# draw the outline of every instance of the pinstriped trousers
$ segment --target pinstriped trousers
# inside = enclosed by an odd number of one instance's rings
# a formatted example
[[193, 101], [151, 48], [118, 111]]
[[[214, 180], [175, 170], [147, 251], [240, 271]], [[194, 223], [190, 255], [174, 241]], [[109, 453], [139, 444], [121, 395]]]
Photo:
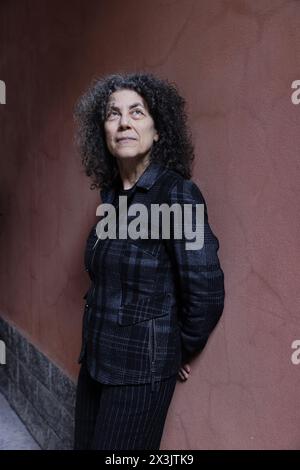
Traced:
[[177, 374], [156, 383], [155, 389], [151, 391], [151, 384], [115, 385], [103, 384], [93, 379], [89, 373], [83, 360], [79, 374], [76, 395], [75, 418], [75, 435], [74, 450], [159, 450], [163, 430], [168, 410], [176, 386]]

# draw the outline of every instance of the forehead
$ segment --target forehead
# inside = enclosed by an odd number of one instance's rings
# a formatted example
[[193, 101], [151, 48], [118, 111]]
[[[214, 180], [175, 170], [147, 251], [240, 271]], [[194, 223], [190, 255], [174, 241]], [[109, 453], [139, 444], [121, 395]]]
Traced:
[[146, 102], [140, 94], [133, 90], [127, 89], [121, 89], [123, 90], [118, 90], [112, 93], [109, 97], [107, 105], [113, 105], [117, 106], [121, 105], [125, 106], [129, 106], [133, 104], [139, 103], [145, 107], [147, 107], [147, 103]]

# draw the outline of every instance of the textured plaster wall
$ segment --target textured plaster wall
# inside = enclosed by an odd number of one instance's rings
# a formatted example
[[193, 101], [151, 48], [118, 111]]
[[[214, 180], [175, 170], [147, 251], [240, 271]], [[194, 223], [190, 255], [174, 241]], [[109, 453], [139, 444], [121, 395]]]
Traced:
[[207, 200], [210, 222], [220, 241], [219, 255], [225, 275], [226, 307], [221, 321], [203, 353], [192, 364], [192, 373], [187, 383], [178, 383], [167, 421], [161, 448], [172, 449], [271, 449], [300, 448], [299, 366], [291, 363], [291, 342], [300, 338], [299, 263], [299, 183], [300, 107], [291, 102], [291, 83], [300, 78], [300, 2], [284, 0], [222, 0], [82, 1], [12, 0], [0, 3], [0, 79], [6, 82], [6, 105], [0, 105], [0, 257], [0, 308], [2, 315], [75, 379], [78, 372], [76, 360], [79, 353], [83, 304], [82, 296], [89, 282], [82, 263], [85, 239], [95, 216], [99, 194], [90, 190], [74, 148], [72, 110], [75, 100], [95, 76], [117, 71], [148, 70], [175, 81], [187, 101], [196, 154], [194, 177]]

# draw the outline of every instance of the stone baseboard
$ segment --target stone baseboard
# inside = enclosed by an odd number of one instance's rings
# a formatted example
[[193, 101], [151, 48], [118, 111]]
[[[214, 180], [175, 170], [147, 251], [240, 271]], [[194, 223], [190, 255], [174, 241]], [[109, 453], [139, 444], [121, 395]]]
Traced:
[[63, 372], [32, 344], [25, 339], [16, 328], [0, 317], [0, 338], [5, 344], [6, 359], [5, 364], [0, 364], [0, 390], [24, 423], [30, 433], [43, 450], [69, 450], [73, 448], [74, 416], [76, 385]]

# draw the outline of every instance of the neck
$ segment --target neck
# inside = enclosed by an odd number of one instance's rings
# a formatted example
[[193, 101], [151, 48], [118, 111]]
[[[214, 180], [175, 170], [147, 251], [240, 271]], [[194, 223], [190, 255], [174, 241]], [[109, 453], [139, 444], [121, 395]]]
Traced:
[[120, 175], [122, 181], [123, 189], [129, 189], [134, 186], [134, 185], [150, 163], [149, 157], [137, 161], [137, 160], [132, 158], [126, 159], [119, 159], [118, 164]]

